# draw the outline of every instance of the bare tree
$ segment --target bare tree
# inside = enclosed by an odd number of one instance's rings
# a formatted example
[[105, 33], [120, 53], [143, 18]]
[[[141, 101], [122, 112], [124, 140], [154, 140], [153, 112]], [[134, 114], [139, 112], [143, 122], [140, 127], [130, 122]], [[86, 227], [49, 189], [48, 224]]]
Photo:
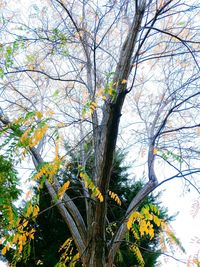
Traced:
[[[102, 194], [104, 201], [92, 200], [90, 192], [83, 184], [87, 219], [85, 222], [80, 212], [66, 192], [62, 200], [57, 202], [57, 206], [71, 233], [80, 255], [83, 266], [92, 267], [114, 266], [114, 259], [127, 231], [127, 222], [131, 213], [136, 210], [141, 201], [161, 184], [171, 179], [180, 178], [200, 193], [196, 174], [200, 172], [199, 163], [199, 138], [200, 121], [198, 116], [200, 107], [198, 18], [200, 7], [198, 1], [168, 0], [102, 1], [74, 1], [52, 0], [29, 7], [29, 16], [22, 10], [23, 15], [10, 10], [5, 5], [1, 23], [2, 50], [0, 76], [2, 76], [1, 85], [1, 119], [2, 125], [8, 125], [7, 131], [13, 131], [12, 121], [17, 117], [31, 111], [54, 112], [51, 116], [49, 133], [40, 143], [39, 147], [29, 147], [29, 151], [36, 167], [47, 160], [47, 151], [55, 146], [52, 132], [58, 131], [71, 145], [78, 146], [83, 154], [80, 164], [83, 168], [87, 161], [87, 156], [84, 152], [84, 140], [90, 135], [95, 153], [92, 181]], [[141, 162], [139, 154], [146, 152], [144, 165], [147, 171], [148, 177], [146, 184], [132, 201], [111, 240], [106, 240], [106, 227], [107, 199], [114, 152], [118, 141], [119, 133], [131, 147], [136, 159]], [[44, 183], [53, 200], [61, 186], [54, 176], [52, 184], [47, 178]], [[157, 163], [169, 166], [171, 174], [158, 178], [156, 169]]]

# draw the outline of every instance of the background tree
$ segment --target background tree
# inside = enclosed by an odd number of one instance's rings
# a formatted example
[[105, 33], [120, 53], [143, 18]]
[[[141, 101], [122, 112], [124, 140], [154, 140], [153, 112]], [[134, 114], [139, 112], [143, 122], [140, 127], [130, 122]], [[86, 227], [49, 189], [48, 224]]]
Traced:
[[[50, 0], [30, 6], [28, 17], [27, 13], [5, 5], [1, 21], [2, 53], [0, 74], [2, 78], [1, 89], [2, 112], [0, 117], [2, 125], [2, 141], [7, 140], [4, 148], [21, 160], [25, 156], [27, 161], [31, 157], [38, 173], [33, 177], [44, 183], [53, 201], [58, 196], [62, 196], [62, 200], [57, 200], [57, 206], [64, 221], [68, 226], [84, 266], [91, 267], [112, 266], [117, 252], [127, 233], [127, 222], [134, 218], [132, 214], [145, 197], [163, 183], [174, 178], [180, 179], [194, 188], [199, 194], [199, 183], [197, 177], [199, 170], [199, 151], [198, 147], [199, 137], [199, 57], [198, 22], [199, 3], [194, 1], [189, 3], [183, 0], [156, 1], [106, 1], [102, 3], [95, 1], [70, 1]], [[140, 156], [143, 155], [146, 183], [131, 201], [124, 217], [110, 240], [106, 240], [108, 196], [114, 154], [118, 140], [119, 145], [129, 144], [137, 163], [142, 164]], [[62, 168], [63, 160], [67, 158], [62, 149], [58, 150], [62, 145], [63, 139], [69, 140], [71, 145], [75, 147], [80, 146], [81, 159], [79, 163], [79, 173], [84, 194], [85, 213], [86, 222], [75, 204], [67, 193], [62, 194], [69, 184], [61, 185], [55, 175]], [[90, 175], [85, 170], [89, 154], [84, 152], [85, 139], [91, 132], [93, 137], [94, 166]], [[32, 213], [36, 216], [39, 209], [28, 202], [25, 213], [26, 217]], [[27, 237], [24, 232], [12, 238], [18, 240], [19, 252]], [[158, 175], [158, 165], [169, 167], [168, 171]], [[22, 223], [23, 228], [27, 223], [26, 219]], [[27, 235], [32, 238], [32, 232]]]
[[[17, 173], [17, 172], [13, 166], [11, 158], [7, 159], [1, 155], [0, 158], [0, 237], [1, 237], [8, 234], [10, 229], [9, 230], [10, 221], [15, 219], [17, 211], [17, 209], [14, 204], [14, 201], [16, 201], [20, 195], [21, 191], [19, 188], [19, 179]], [[0, 254], [0, 258], [1, 260], [1, 256]]]
[[[18, 266], [30, 267], [32, 266], [41, 265], [47, 267], [54, 266], [59, 262], [62, 252], [60, 248], [67, 239], [71, 237], [70, 233], [53, 203], [46, 189], [45, 188], [41, 190], [40, 195], [39, 205], [41, 213], [37, 219], [35, 225], [37, 231], [34, 239], [31, 243], [31, 252], [29, 257], [25, 263], [23, 258], [15, 265]], [[123, 217], [126, 210], [131, 200], [143, 186], [143, 181], [137, 181], [131, 184], [130, 183], [130, 178], [128, 174], [128, 167], [124, 165], [125, 163], [125, 153], [118, 151], [115, 154], [111, 176], [111, 182], [110, 189], [117, 194], [122, 203], [120, 207], [112, 198], [108, 199], [108, 210], [107, 219], [109, 223], [106, 230], [107, 240], [109, 240], [113, 233], [113, 230]], [[80, 182], [75, 178], [77, 173], [78, 166], [77, 155], [73, 151], [71, 154], [70, 172], [68, 169], [62, 176], [62, 183], [66, 182], [70, 176], [74, 177], [73, 185], [69, 191], [70, 196], [83, 214], [85, 213], [84, 208], [81, 201], [83, 196]], [[156, 228], [154, 239], [150, 240], [148, 237], [144, 237], [138, 242], [141, 248], [141, 252], [146, 266], [155, 266], [157, 258], [158, 258], [161, 252], [159, 247], [159, 228]], [[127, 237], [126, 240], [118, 253], [115, 263], [116, 266], [128, 266], [137, 265], [137, 259], [134, 254], [129, 248], [130, 244], [136, 242], [134, 235], [130, 233]], [[158, 196], [149, 195], [144, 199], [139, 208], [140, 211], [145, 205], [157, 205], [161, 213], [160, 217], [166, 221], [172, 220], [167, 215], [167, 210], [160, 205]], [[93, 165], [94, 155], [90, 155], [91, 159], [87, 163], [86, 170], [90, 172]], [[5, 256], [9, 262], [12, 262], [12, 251], [9, 251]], [[75, 247], [73, 253], [76, 253]], [[136, 223], [134, 227], [138, 227]], [[49, 233], [49, 228], [52, 231]]]

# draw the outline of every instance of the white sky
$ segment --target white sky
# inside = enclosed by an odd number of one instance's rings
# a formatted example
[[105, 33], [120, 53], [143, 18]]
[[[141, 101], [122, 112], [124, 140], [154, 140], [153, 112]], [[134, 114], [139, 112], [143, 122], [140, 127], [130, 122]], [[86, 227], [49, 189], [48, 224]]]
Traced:
[[[171, 215], [176, 214], [178, 211], [179, 213], [171, 224], [174, 230], [176, 235], [180, 240], [187, 253], [185, 254], [187, 255], [176, 252], [173, 256], [179, 259], [186, 261], [191, 255], [193, 257], [200, 249], [198, 245], [191, 242], [194, 237], [200, 237], [200, 211], [194, 219], [191, 215], [192, 204], [198, 196], [194, 189], [187, 193], [183, 197], [183, 188], [182, 184], [180, 180], [174, 180], [167, 183], [161, 189], [165, 188], [166, 190], [162, 198], [162, 204], [169, 208], [169, 214]], [[171, 259], [167, 257], [169, 261], [168, 263], [163, 262], [161, 266], [164, 267], [181, 267], [186, 266], [186, 264], [182, 264]]]

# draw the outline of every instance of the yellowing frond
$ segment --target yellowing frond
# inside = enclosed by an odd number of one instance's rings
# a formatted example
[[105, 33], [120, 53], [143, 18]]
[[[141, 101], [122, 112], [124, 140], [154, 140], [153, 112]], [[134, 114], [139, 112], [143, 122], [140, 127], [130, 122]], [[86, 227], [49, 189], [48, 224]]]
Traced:
[[59, 262], [56, 266], [62, 266], [74, 267], [80, 256], [79, 253], [77, 253], [73, 256], [74, 247], [72, 245], [73, 238], [69, 238], [63, 243], [64, 244], [60, 247], [59, 252], [63, 251], [62, 252]]
[[143, 267], [145, 263], [144, 264], [144, 260], [140, 251], [137, 245], [136, 244], [132, 246], [131, 245], [131, 250], [134, 254], [139, 265], [139, 266]]
[[103, 196], [100, 191], [98, 187], [94, 187], [96, 188], [93, 187], [93, 192], [94, 194], [97, 198], [97, 200], [98, 198], [100, 202], [103, 202], [104, 199]]
[[48, 125], [45, 124], [44, 126], [36, 129], [31, 137], [30, 136], [29, 146], [32, 147], [36, 146], [44, 136], [46, 133], [48, 129]]
[[30, 239], [34, 239], [35, 229], [32, 229], [29, 233], [28, 231], [28, 236]]
[[59, 153], [59, 140], [57, 140], [55, 146], [55, 155], [54, 160], [58, 160], [59, 161], [60, 160]]
[[29, 202], [28, 205], [25, 215], [25, 217], [29, 217], [32, 213], [33, 211], [33, 207], [31, 202]]
[[28, 128], [21, 136], [20, 138], [20, 142], [23, 144], [29, 143], [29, 141], [28, 137], [30, 133], [30, 130], [32, 129]]
[[154, 237], [154, 232], [153, 225], [149, 222], [151, 221], [141, 220], [140, 225], [139, 231], [140, 231], [142, 237], [145, 233], [150, 236], [150, 240], [151, 239]]
[[191, 267], [191, 263], [190, 265], [191, 261], [191, 257], [190, 255], [187, 261], [187, 267]]
[[[154, 214], [159, 214], [159, 211], [157, 207], [151, 204], [150, 205], [146, 205], [142, 208], [141, 212], [136, 211], [131, 214], [128, 220], [127, 225], [128, 230], [130, 230], [131, 229], [136, 240], [139, 240], [139, 238], [145, 235], [149, 235], [150, 239], [154, 238], [155, 233], [154, 228], [154, 224], [156, 224], [156, 226], [161, 227], [162, 222], [163, 223], [162, 219], [161, 219], [156, 215]], [[136, 228], [137, 230], [137, 231], [135, 230]]]
[[104, 198], [98, 187], [96, 187], [88, 175], [80, 165], [79, 167], [80, 171], [79, 175], [82, 180], [84, 181], [85, 187], [91, 190], [92, 192], [91, 198], [92, 197], [96, 197], [101, 202], [103, 202]]
[[130, 216], [128, 220], [127, 225], [128, 230], [130, 230], [134, 222], [138, 219], [143, 219], [144, 217], [142, 214], [136, 211], [134, 212], [130, 215]]
[[166, 237], [167, 235], [167, 240], [170, 246], [175, 246], [175, 247], [180, 249], [181, 251], [185, 253], [185, 250], [182, 245], [178, 238], [176, 237], [173, 231], [170, 227], [169, 224], [168, 224], [164, 222], [162, 222], [161, 225], [163, 233], [165, 233]]
[[135, 239], [135, 240], [139, 241], [137, 240], [140, 240], [140, 237], [138, 232], [135, 228], [134, 230], [134, 225], [131, 229], [132, 232]]
[[62, 245], [59, 250], [59, 252], [63, 250], [63, 249], [67, 249], [68, 250], [73, 240], [72, 238], [68, 238]]
[[13, 229], [11, 228], [15, 227], [15, 223], [14, 214], [13, 210], [11, 206], [4, 206], [4, 207], [6, 211], [7, 219], [9, 223], [9, 229]]
[[110, 86], [108, 90], [108, 94], [111, 96], [114, 96], [115, 94], [115, 88], [114, 90], [112, 86]]
[[69, 262], [69, 267], [75, 267], [76, 264], [80, 257], [80, 255], [78, 252], [77, 255], [76, 253], [74, 257], [73, 255], [73, 257], [70, 263]]
[[58, 198], [62, 199], [64, 195], [64, 194], [69, 187], [70, 183], [70, 181], [67, 181], [67, 182], [63, 184], [63, 185], [58, 191]]
[[121, 206], [121, 201], [117, 194], [109, 190], [109, 192], [108, 192], [110, 197], [115, 201], [116, 201], [117, 204]]
[[39, 212], [39, 210], [40, 210], [38, 205], [34, 206], [32, 215], [34, 219], [35, 218], [36, 218]]
[[54, 161], [49, 163], [44, 164], [40, 169], [34, 176], [33, 179], [35, 180], [39, 180], [42, 176], [46, 176], [44, 177], [48, 178], [49, 182], [53, 182], [52, 181], [53, 176], [57, 173], [60, 167], [61, 161], [60, 159], [54, 159]]
[[162, 219], [159, 218], [155, 215], [153, 215], [153, 221], [159, 228], [161, 225]]

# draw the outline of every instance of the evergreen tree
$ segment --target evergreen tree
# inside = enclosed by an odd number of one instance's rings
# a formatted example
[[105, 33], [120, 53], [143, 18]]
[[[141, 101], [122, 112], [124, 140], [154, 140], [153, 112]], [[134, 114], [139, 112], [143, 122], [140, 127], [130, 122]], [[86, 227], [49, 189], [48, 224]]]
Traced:
[[[17, 267], [31, 267], [39, 265], [46, 267], [54, 267], [58, 262], [62, 253], [59, 249], [66, 240], [70, 237], [70, 233], [45, 188], [41, 189], [39, 205], [41, 213], [38, 217], [34, 226], [37, 230], [35, 238], [31, 243], [31, 251], [30, 256], [25, 263], [24, 259], [16, 264]], [[119, 151], [115, 154], [111, 177], [111, 184], [110, 188], [121, 200], [121, 207], [114, 200], [110, 198], [108, 202], [108, 211], [107, 218], [108, 222], [107, 233], [107, 238], [109, 241], [110, 235], [113, 235], [113, 230], [117, 227], [117, 223], [120, 223], [131, 200], [143, 186], [143, 181], [135, 181], [135, 183], [129, 183], [128, 167], [125, 164], [125, 154], [123, 151]], [[66, 169], [58, 175], [59, 179], [68, 180], [70, 176], [72, 182], [70, 187], [68, 193], [80, 209], [80, 211], [85, 209], [83, 193], [78, 176], [79, 156], [77, 153], [71, 153], [71, 160]], [[158, 240], [158, 228], [155, 236], [151, 241], [147, 236], [142, 237], [139, 241], [142, 255], [145, 262], [145, 266], [151, 267], [155, 266], [156, 260], [160, 254]], [[122, 244], [119, 252], [116, 257], [115, 263], [117, 267], [129, 267], [137, 264], [137, 260], [134, 254], [130, 249], [130, 244], [134, 244], [135, 240], [133, 234], [129, 233], [126, 239]], [[160, 217], [165, 220], [169, 220], [166, 208], [163, 208], [159, 202], [158, 204], [158, 195], [148, 195], [137, 210], [141, 210], [144, 205], [149, 204], [158, 205], [159, 209], [161, 213]], [[92, 175], [93, 155], [90, 155], [87, 161], [86, 170], [89, 175]], [[12, 261], [12, 252], [6, 254], [9, 261]], [[89, 149], [87, 146], [83, 149]], [[78, 261], [76, 266], [79, 266]]]

